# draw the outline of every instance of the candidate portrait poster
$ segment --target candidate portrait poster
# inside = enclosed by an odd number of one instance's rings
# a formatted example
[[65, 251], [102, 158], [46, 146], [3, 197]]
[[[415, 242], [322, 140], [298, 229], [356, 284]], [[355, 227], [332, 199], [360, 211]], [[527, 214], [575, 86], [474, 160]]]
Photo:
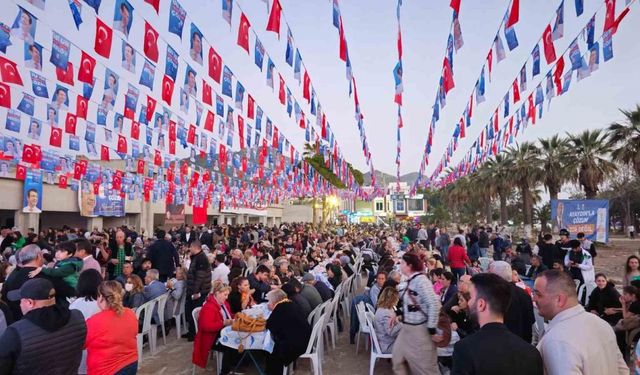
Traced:
[[551, 200], [551, 216], [553, 229], [556, 233], [561, 229], [567, 229], [570, 233], [570, 238], [576, 238], [577, 233], [583, 232], [588, 239], [592, 241], [596, 241], [605, 243], [608, 242], [609, 212], [609, 200]]
[[42, 175], [41, 171], [35, 172], [28, 170], [24, 181], [23, 204], [23, 213], [36, 213], [38, 214], [42, 212]]
[[125, 217], [125, 201], [118, 191], [108, 189], [101, 185], [97, 190], [97, 195], [93, 184], [83, 180], [81, 189], [78, 189], [78, 202], [80, 210], [80, 215], [84, 217]]

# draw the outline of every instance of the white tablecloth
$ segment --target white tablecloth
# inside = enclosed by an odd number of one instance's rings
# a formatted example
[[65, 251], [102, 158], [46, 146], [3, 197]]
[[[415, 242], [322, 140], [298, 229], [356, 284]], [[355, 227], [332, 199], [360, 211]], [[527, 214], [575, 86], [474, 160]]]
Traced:
[[[269, 330], [253, 333], [233, 331], [229, 325], [220, 331], [220, 344], [237, 350], [242, 341], [245, 350], [263, 350], [271, 353], [273, 350], [274, 344]], [[252, 317], [262, 316], [264, 319], [268, 319], [271, 313], [266, 303], [262, 303], [242, 311], [244, 313]]]

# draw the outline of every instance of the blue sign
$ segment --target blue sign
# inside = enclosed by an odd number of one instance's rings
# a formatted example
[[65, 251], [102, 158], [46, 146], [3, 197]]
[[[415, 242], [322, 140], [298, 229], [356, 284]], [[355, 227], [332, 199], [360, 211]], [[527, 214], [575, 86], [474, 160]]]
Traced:
[[553, 230], [557, 232], [561, 229], [567, 229], [570, 233], [571, 238], [575, 238], [578, 233], [582, 232], [590, 240], [604, 243], [608, 242], [609, 214], [609, 200], [551, 200], [551, 214]]

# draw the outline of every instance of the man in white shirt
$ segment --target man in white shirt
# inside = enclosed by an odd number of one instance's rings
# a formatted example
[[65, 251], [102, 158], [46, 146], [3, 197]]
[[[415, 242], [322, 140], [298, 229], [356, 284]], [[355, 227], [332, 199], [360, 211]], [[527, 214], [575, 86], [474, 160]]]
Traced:
[[533, 301], [537, 304], [540, 315], [550, 321], [544, 335], [537, 346], [542, 356], [546, 375], [581, 374], [587, 375], [594, 374], [629, 374], [629, 370], [618, 348], [614, 332], [609, 324], [597, 316], [586, 311], [578, 302], [575, 284], [570, 275], [561, 270], [548, 270], [539, 275], [535, 280]]
[[228, 276], [230, 272], [229, 267], [225, 264], [225, 260], [226, 256], [223, 254], [217, 254], [215, 259], [215, 263], [216, 267], [212, 271], [212, 282], [217, 280], [221, 280], [224, 284], [229, 284]]

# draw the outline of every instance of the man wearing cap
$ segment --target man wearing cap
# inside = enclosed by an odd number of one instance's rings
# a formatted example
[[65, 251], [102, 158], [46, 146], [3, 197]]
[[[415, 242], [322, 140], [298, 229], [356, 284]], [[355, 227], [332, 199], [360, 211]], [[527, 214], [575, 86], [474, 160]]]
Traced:
[[[27, 374], [71, 374], [76, 372], [81, 360], [86, 334], [86, 326], [82, 313], [78, 310], [70, 310], [66, 307], [56, 303], [56, 292], [51, 282], [41, 278], [34, 278], [24, 283], [20, 289], [9, 291], [8, 298], [12, 301], [19, 301], [21, 310], [24, 315], [23, 319], [10, 325], [0, 337], [0, 373]], [[50, 345], [57, 345], [54, 351]]]
[[560, 254], [560, 259], [564, 259], [565, 255], [570, 251], [571, 251], [571, 247], [569, 243], [570, 241], [569, 236], [570, 238], [570, 232], [566, 229], [562, 228], [559, 232], [560, 239], [556, 242], [556, 246], [558, 247]]
[[322, 297], [318, 291], [314, 286], [309, 284], [308, 281], [311, 281], [315, 279], [310, 273], [305, 273], [302, 278], [303, 286], [300, 294], [306, 298], [310, 305], [312, 309], [315, 309], [318, 305], [322, 304], [323, 300]]
[[323, 303], [329, 300], [333, 297], [333, 292], [325, 283], [321, 282], [317, 282], [313, 274], [307, 273], [306, 272], [303, 276], [302, 280], [304, 284], [314, 287], [320, 295]]

